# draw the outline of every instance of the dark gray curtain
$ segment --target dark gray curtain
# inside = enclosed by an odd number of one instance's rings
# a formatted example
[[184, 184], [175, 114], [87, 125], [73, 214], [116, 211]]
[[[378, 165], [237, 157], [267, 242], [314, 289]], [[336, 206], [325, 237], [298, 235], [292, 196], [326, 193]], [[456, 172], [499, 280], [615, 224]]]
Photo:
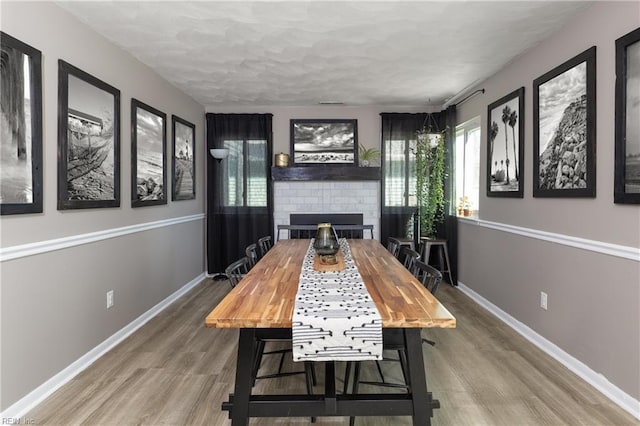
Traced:
[[[230, 263], [246, 255], [244, 251], [247, 245], [257, 242], [260, 237], [272, 235], [273, 225], [273, 213], [272, 182], [270, 178], [270, 166], [272, 155], [272, 114], [225, 114], [208, 113], [206, 116], [207, 126], [207, 267], [209, 273], [221, 273]], [[243, 167], [251, 167], [249, 180], [232, 155], [218, 163], [208, 152], [210, 148], [225, 148], [225, 141], [230, 141], [241, 150], [244, 145], [244, 151], [235, 153], [237, 158], [243, 158]], [[266, 178], [266, 206], [262, 205], [255, 206], [245, 200], [251, 190], [246, 181], [262, 182]], [[245, 185], [245, 190], [236, 188], [229, 196], [235, 186], [229, 186], [229, 175], [234, 175], [235, 185]], [[266, 141], [266, 146], [253, 144], [247, 141]]]
[[446, 169], [445, 185], [444, 185], [446, 201], [444, 210], [445, 216], [445, 220], [443, 226], [438, 231], [438, 237], [447, 239], [447, 247], [450, 259], [451, 277], [452, 275], [453, 285], [457, 285], [458, 269], [458, 223], [456, 213], [456, 204], [455, 163], [456, 111], [456, 105], [450, 105], [445, 112], [445, 119], [446, 137], [445, 141], [446, 147], [445, 157]]
[[[416, 212], [416, 208], [411, 206], [412, 202], [411, 196], [415, 197], [415, 184], [410, 178], [415, 172], [410, 155], [406, 155], [416, 137], [416, 132], [425, 126], [426, 113], [382, 113], [382, 173], [383, 171], [381, 210], [381, 241], [385, 246], [389, 237], [413, 238], [417, 248], [419, 242]], [[455, 105], [442, 112], [430, 114], [439, 130], [446, 130], [446, 155], [445, 159], [446, 175], [444, 184], [446, 201], [444, 209], [445, 219], [436, 230], [437, 238], [446, 238], [451, 265], [453, 282], [457, 284], [457, 218], [455, 214], [456, 201], [455, 190], [455, 141], [456, 109]], [[394, 153], [396, 161], [389, 161], [390, 151]], [[404, 152], [405, 161], [397, 161], [402, 151]], [[400, 192], [404, 192], [404, 199], [400, 201]]]
[[[382, 173], [383, 177], [382, 186], [381, 227], [380, 234], [382, 243], [386, 244], [389, 237], [415, 238], [416, 248], [418, 235], [417, 229], [415, 199], [415, 180], [411, 180], [415, 175], [415, 165], [409, 152], [416, 139], [416, 132], [422, 129], [427, 117], [427, 113], [381, 113], [382, 121]], [[441, 131], [445, 128], [444, 113], [432, 113], [431, 117]], [[394, 161], [389, 161], [390, 156], [394, 157]], [[400, 200], [402, 191], [404, 199]], [[404, 161], [399, 159], [404, 155]]]

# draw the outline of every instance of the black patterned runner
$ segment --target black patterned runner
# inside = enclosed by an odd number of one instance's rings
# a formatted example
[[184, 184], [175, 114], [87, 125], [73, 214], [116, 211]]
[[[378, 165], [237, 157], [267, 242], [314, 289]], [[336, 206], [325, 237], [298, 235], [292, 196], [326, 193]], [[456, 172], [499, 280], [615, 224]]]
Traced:
[[375, 360], [382, 359], [382, 321], [374, 303], [366, 288], [354, 262], [346, 239], [339, 240], [346, 267], [343, 271], [335, 272], [315, 271], [313, 267], [315, 253], [312, 239], [303, 262], [295, 304], [293, 318], [293, 361], [330, 361]]

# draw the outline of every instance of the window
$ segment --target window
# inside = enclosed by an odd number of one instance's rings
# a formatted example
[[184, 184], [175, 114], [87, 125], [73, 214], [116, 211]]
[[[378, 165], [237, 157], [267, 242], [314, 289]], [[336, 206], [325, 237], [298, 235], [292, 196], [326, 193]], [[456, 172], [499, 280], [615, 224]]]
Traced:
[[223, 168], [222, 174], [225, 183], [222, 188], [223, 192], [222, 200], [225, 207], [267, 207], [267, 142], [263, 140], [224, 140], [224, 148], [229, 149], [229, 156], [221, 163]]
[[384, 205], [387, 207], [416, 207], [416, 201], [415, 186], [416, 188], [415, 157], [414, 151], [416, 144], [416, 140], [390, 140], [385, 142], [385, 166], [384, 170], [385, 178], [385, 196]]
[[471, 210], [477, 211], [479, 206], [480, 174], [480, 140], [481, 136], [480, 117], [476, 117], [456, 127], [456, 138], [455, 142], [456, 156], [456, 197], [458, 201], [463, 195], [467, 197], [471, 205]]

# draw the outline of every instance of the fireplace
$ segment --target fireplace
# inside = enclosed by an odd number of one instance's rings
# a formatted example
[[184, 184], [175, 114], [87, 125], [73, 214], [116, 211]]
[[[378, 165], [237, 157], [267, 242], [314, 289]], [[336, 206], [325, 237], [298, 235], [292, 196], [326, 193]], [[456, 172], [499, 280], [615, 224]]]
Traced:
[[374, 225], [374, 238], [379, 238], [380, 208], [380, 181], [274, 181], [274, 235], [277, 234], [277, 225], [304, 224], [314, 225], [323, 222], [328, 222], [334, 224], [357, 224]]

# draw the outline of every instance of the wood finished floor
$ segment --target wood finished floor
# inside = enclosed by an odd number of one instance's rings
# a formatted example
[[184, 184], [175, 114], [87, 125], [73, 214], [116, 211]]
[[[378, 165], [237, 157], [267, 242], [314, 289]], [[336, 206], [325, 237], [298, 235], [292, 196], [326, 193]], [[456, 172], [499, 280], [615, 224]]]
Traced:
[[[205, 329], [204, 318], [229, 290], [228, 282], [206, 280], [152, 320], [56, 392], [25, 416], [40, 425], [67, 425], [76, 424], [99, 425], [230, 425], [226, 412], [221, 412], [220, 407], [232, 390], [236, 365], [237, 330]], [[638, 421], [561, 365], [549, 357], [453, 287], [442, 285], [437, 297], [457, 318], [457, 329], [424, 330], [422, 335], [438, 342], [435, 347], [425, 346], [425, 360], [429, 389], [442, 404], [431, 421], [435, 425], [640, 425]], [[286, 387], [293, 392], [305, 393], [303, 375], [278, 379], [259, 380], [253, 393], [268, 393]], [[359, 417], [355, 425], [411, 425], [410, 417]], [[311, 424], [308, 418], [251, 419], [251, 425], [294, 424]], [[388, 380], [400, 381], [401, 373], [398, 364], [389, 362], [383, 366]], [[317, 425], [344, 425], [349, 423], [346, 417], [318, 418]], [[363, 369], [363, 380], [374, 380], [374, 365], [370, 362]], [[276, 357], [263, 362], [263, 372], [275, 369]], [[343, 365], [338, 362], [338, 389], [342, 387]], [[323, 372], [320, 368], [316, 392], [321, 393]], [[300, 369], [288, 359], [285, 369]]]

